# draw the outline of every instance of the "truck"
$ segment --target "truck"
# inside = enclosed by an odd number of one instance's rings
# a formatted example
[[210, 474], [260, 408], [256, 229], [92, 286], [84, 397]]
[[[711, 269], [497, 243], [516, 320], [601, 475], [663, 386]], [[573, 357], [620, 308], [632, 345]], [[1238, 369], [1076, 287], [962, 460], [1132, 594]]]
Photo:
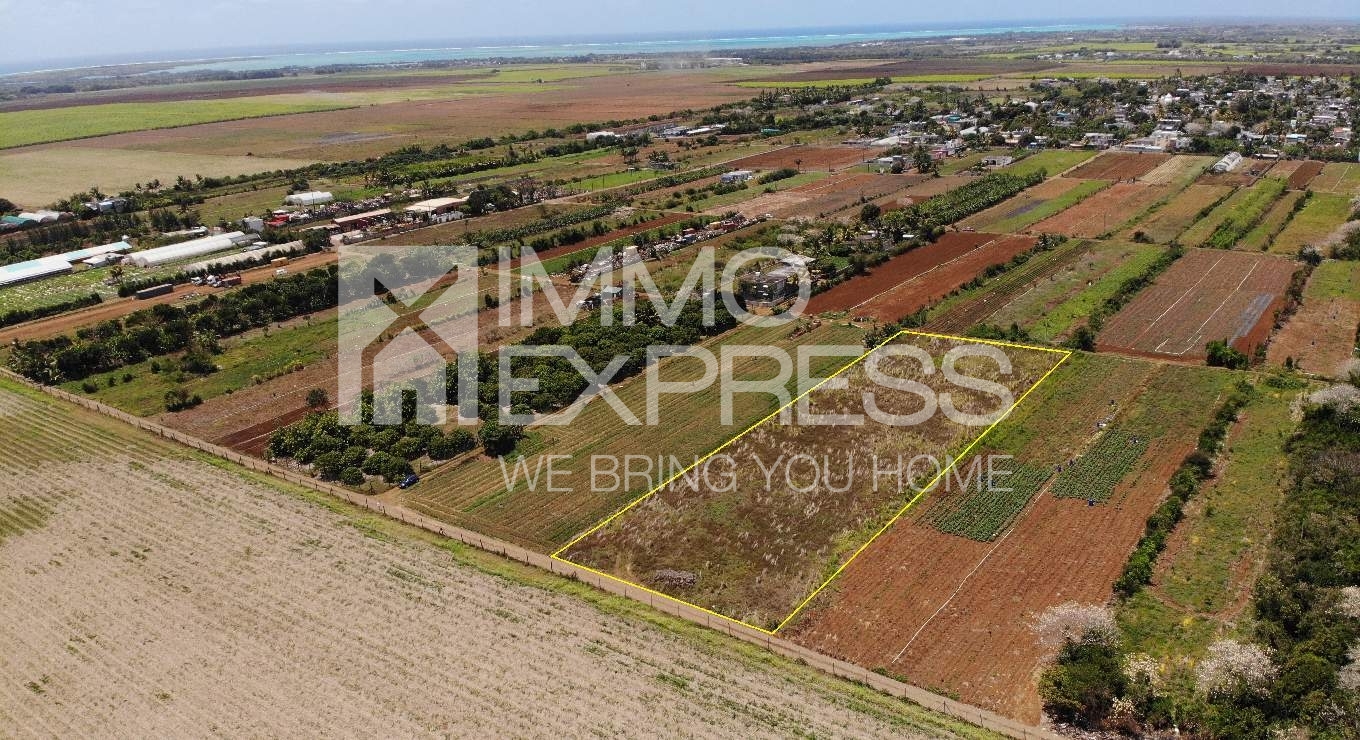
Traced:
[[284, 256], [271, 259], [270, 264], [276, 267], [288, 264], [289, 262], [289, 257]]
[[218, 282], [218, 286], [223, 288], [237, 286], [241, 285], [242, 281], [242, 276], [238, 273], [221, 277]]
[[167, 283], [159, 285], [145, 288], [136, 291], [134, 295], [136, 299], [147, 299], [169, 294], [173, 292], [174, 286], [170, 283]]

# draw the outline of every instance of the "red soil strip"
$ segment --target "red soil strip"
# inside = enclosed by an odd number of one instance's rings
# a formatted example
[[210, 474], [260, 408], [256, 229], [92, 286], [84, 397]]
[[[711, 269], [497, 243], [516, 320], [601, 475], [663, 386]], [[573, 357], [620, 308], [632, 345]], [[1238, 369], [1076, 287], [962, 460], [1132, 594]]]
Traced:
[[993, 234], [950, 232], [937, 241], [895, 257], [873, 269], [866, 275], [854, 277], [824, 292], [812, 297], [806, 310], [810, 313], [847, 310], [899, 285], [904, 282], [1000, 237]]

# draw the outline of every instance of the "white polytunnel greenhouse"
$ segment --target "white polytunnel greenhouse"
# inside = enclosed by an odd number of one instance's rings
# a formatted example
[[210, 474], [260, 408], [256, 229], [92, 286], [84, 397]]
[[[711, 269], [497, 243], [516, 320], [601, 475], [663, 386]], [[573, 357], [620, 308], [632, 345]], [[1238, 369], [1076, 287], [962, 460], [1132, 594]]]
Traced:
[[156, 266], [231, 249], [245, 242], [252, 241], [255, 237], [246, 235], [242, 232], [236, 231], [192, 240], [167, 246], [135, 252], [128, 256], [128, 261], [140, 268]]

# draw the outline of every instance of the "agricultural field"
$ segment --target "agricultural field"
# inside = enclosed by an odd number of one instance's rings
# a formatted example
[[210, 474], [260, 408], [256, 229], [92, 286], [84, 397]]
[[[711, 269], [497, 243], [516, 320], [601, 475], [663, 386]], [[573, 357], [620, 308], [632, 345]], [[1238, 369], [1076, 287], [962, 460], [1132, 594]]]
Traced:
[[752, 155], [728, 162], [733, 169], [774, 170], [785, 168], [795, 168], [801, 170], [821, 170], [834, 171], [862, 163], [874, 153], [862, 147], [843, 146], [795, 145], [781, 148], [765, 153]]
[[1304, 246], [1313, 246], [1322, 249], [1338, 241], [1342, 225], [1346, 223], [1352, 212], [1352, 197], [1322, 192], [1313, 192], [1304, 205], [1275, 237], [1268, 248], [1271, 253], [1296, 257]]
[[1093, 238], [1115, 232], [1163, 196], [1163, 188], [1137, 183], [1119, 182], [1083, 200], [1069, 208], [1032, 225], [1031, 231], [1041, 233], [1056, 233], [1074, 237]]
[[261, 96], [224, 100], [210, 100], [152, 103], [120, 103], [47, 109], [0, 112], [0, 149], [98, 136], [131, 131], [187, 126], [203, 123], [331, 110], [347, 107], [348, 103], [297, 100], [290, 96]]
[[[985, 733], [623, 600], [561, 578], [464, 547], [326, 497], [277, 483], [0, 380], [0, 651], [7, 659], [0, 705], [8, 730], [21, 734], [95, 735], [112, 726], [140, 736], [196, 734], [206, 728], [242, 735], [324, 734], [339, 724], [358, 734], [482, 734], [490, 727], [521, 733], [623, 731], [639, 722], [674, 733], [704, 732], [742, 737], [810, 731], [884, 737], [986, 737]], [[526, 704], [547, 712], [541, 718], [525, 715]], [[385, 624], [376, 632], [355, 626]]]
[[1029, 155], [1003, 168], [1005, 172], [1019, 176], [1023, 176], [1042, 169], [1050, 177], [1057, 177], [1066, 171], [1091, 159], [1096, 154], [1093, 150], [1045, 149]]
[[[707, 201], [701, 201], [695, 207], [707, 207], [710, 214], [720, 215], [732, 209], [751, 219], [767, 213], [780, 219], [850, 217], [859, 215], [856, 208], [864, 202], [892, 198], [921, 180], [920, 176], [836, 173], [831, 175], [819, 172], [809, 172], [765, 186], [753, 183], [744, 192], [749, 199], [742, 201], [733, 201], [735, 207], [727, 208], [724, 202], [729, 196], [718, 196], [718, 206], [709, 206]], [[777, 192], [763, 193], [765, 187], [772, 187]]]
[[1265, 344], [1271, 332], [1276, 311], [1283, 305], [1284, 294], [1297, 267], [1292, 261], [1271, 256], [1224, 250], [1190, 250], [1106, 323], [1098, 338], [1098, 346], [1109, 350], [1191, 360], [1204, 359], [1206, 343], [1222, 339], [1250, 357]]
[[[1025, 236], [1000, 236], [992, 239], [946, 262], [934, 265], [930, 269], [860, 303], [852, 309], [853, 315], [886, 324], [898, 321], [947, 297], [991, 267], [1006, 264], [1019, 255], [1032, 249], [1037, 243], [1036, 238]], [[853, 290], [847, 289], [846, 293], [853, 295]], [[838, 290], [834, 287], [827, 295]]]
[[[897, 415], [926, 414], [925, 419], [901, 426], [873, 421], [837, 426], [833, 436], [806, 425], [784, 425], [770, 418], [724, 446], [691, 479], [681, 476], [561, 550], [562, 558], [650, 588], [757, 627], [773, 630], [880, 529], [906, 509], [938, 470], [924, 465], [917, 476], [906, 473], [895, 483], [881, 486], [871, 475], [872, 459], [909, 460], [923, 454], [941, 461], [958, 454], [1010, 408], [997, 397], [947, 384], [938, 372], [921, 372], [927, 357], [937, 366], [949, 351], [980, 346], [971, 341], [907, 334], [893, 342], [925, 351], [924, 358], [884, 355], [881, 363], [872, 354], [845, 372], [843, 387], [814, 389], [807, 398], [810, 414], [858, 414], [865, 408], [861, 393], [872, 388], [880, 412]], [[994, 346], [1012, 365], [1007, 373], [990, 356], [959, 360], [959, 372], [1000, 384], [1018, 399], [1059, 363], [1065, 353], [1048, 350]], [[876, 364], [887, 375], [924, 384], [937, 393], [949, 391], [959, 412], [976, 417], [972, 422], [928, 411], [917, 394], [900, 392], [871, 382], [868, 366]], [[709, 471], [736, 471], [719, 486], [709, 482]], [[760, 473], [778, 467], [773, 483]]]
[[1152, 153], [1105, 152], [1079, 167], [1067, 173], [1068, 177], [1078, 179], [1131, 180], [1143, 177], [1171, 159], [1171, 155]]
[[[1013, 455], [1006, 463], [1018, 482], [1011, 495], [960, 486], [935, 491], [876, 540], [782, 632], [805, 645], [911, 681], [955, 692], [964, 700], [1032, 722], [1041, 717], [1036, 676], [1052, 654], [1034, 631], [1035, 621], [1048, 610], [1064, 602], [1104, 603], [1180, 459], [1191, 449], [1235, 375], [1213, 369], [1167, 365], [1105, 355], [1074, 354], [981, 442], [978, 455]], [[1059, 497], [1052, 491], [1074, 460], [1099, 454], [1106, 429], [1118, 429], [1145, 442], [1138, 457], [1092, 478], [1111, 493], [1106, 503]], [[960, 530], [955, 511], [982, 512]]]
[[1178, 155], [1170, 158], [1140, 178], [1141, 182], [1152, 185], [1174, 185], [1180, 189], [1191, 184], [1216, 161], [1214, 157], [1190, 155]]
[[[779, 407], [773, 392], [788, 387], [769, 357], [737, 357], [733, 363], [734, 379], [766, 382], [767, 393], [743, 393], [732, 396], [730, 420], [724, 422], [717, 383], [701, 391], [662, 397], [657, 410], [658, 424], [624, 424], [616, 411], [600, 398], [588, 403], [568, 426], [548, 423], [532, 426], [517, 452], [527, 469], [488, 458], [459, 459], [423, 477], [420, 486], [399, 494], [397, 500], [431, 517], [481, 531], [545, 552], [552, 552], [652, 488], [648, 483], [677, 463], [685, 467]], [[704, 345], [717, 354], [723, 346], [761, 345], [791, 349], [799, 344], [860, 345], [864, 334], [856, 328], [825, 323], [809, 332], [794, 335], [795, 326], [740, 327]], [[697, 359], [680, 356], [665, 360], [608, 390], [640, 419], [646, 419], [647, 383], [691, 381], [702, 376], [703, 364]], [[651, 459], [647, 473], [612, 486], [605, 478], [597, 491], [592, 485], [592, 454], [620, 459], [627, 454]], [[546, 455], [565, 455], [557, 485], [568, 491], [544, 491], [544, 482], [529, 479]], [[855, 358], [823, 357], [811, 362], [814, 374], [826, 375]]]
[[1304, 371], [1325, 377], [1345, 380], [1356, 353], [1356, 340], [1360, 325], [1360, 262], [1327, 260], [1316, 267], [1304, 288], [1302, 303], [1268, 345], [1267, 361], [1276, 366], [1291, 364]]
[[1237, 243], [1234, 248], [1249, 251], [1266, 251], [1302, 206], [1301, 202], [1305, 197], [1305, 193], [1298, 191], [1286, 191], [1261, 218]]
[[926, 329], [942, 333], [962, 334], [972, 327], [984, 324], [1002, 328], [1017, 327], [1038, 343], [1057, 342], [1064, 340], [1070, 330], [1083, 322], [1128, 279], [1144, 273], [1162, 255], [1162, 250], [1153, 245], [1107, 241], [1070, 240], [1056, 248], [1037, 254], [1022, 266], [1010, 269], [978, 286], [949, 297], [931, 307], [926, 318]]
[[1186, 507], [1184, 520], [1175, 528], [1159, 561], [1150, 585], [1122, 604], [1115, 614], [1131, 653], [1146, 653], [1169, 667], [1200, 659], [1211, 642], [1228, 637], [1242, 637], [1250, 622], [1244, 618], [1252, 584], [1265, 556], [1266, 533], [1272, 531], [1277, 504], [1287, 487], [1284, 445], [1295, 425], [1293, 406], [1304, 390], [1278, 389], [1262, 382], [1227, 437], [1224, 459], [1216, 475]]
[[1284, 180], [1264, 177], [1251, 186], [1238, 189], [1203, 218], [1182, 233], [1179, 240], [1185, 247], [1210, 246], [1221, 249], [1234, 247], [1270, 210], [1274, 204], [1286, 192]]
[[1284, 160], [1275, 162], [1269, 173], [1271, 177], [1283, 178], [1287, 180], [1289, 190], [1305, 190], [1316, 175], [1322, 171], [1324, 163], [1311, 160]]
[[1145, 216], [1123, 230], [1120, 236], [1131, 240], [1141, 233], [1146, 240], [1159, 244], [1169, 244], [1200, 218], [1205, 209], [1211, 209], [1234, 191], [1230, 186], [1208, 185], [1196, 183], [1191, 185], [1147, 212]]
[[975, 214], [960, 222], [960, 226], [995, 233], [1019, 233], [1034, 224], [1079, 202], [1110, 185], [1109, 181], [1091, 180], [1078, 180], [1054, 176], [997, 205]]
[[171, 183], [179, 175], [228, 176], [299, 167], [308, 163], [304, 160], [282, 157], [172, 153], [86, 146], [79, 142], [65, 146], [32, 148], [0, 152], [0, 181], [3, 185], [3, 197], [29, 208], [43, 206], [95, 185], [110, 191], [156, 180]]
[[967, 232], [951, 232], [935, 242], [918, 247], [893, 258], [873, 269], [866, 275], [849, 280], [813, 297], [806, 308], [808, 314], [850, 310], [912, 279], [938, 269], [983, 246], [1004, 237], [998, 235]]
[[1353, 196], [1360, 195], [1360, 164], [1350, 163], [1332, 162], [1325, 165], [1321, 171], [1309, 184], [1309, 189], [1319, 192], [1328, 193], [1345, 196]]

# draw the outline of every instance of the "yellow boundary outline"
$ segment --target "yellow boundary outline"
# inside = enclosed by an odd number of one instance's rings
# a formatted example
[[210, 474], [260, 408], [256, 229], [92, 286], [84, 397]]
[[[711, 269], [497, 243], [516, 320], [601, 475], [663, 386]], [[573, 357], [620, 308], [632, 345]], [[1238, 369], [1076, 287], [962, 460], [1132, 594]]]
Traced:
[[[645, 592], [698, 610], [715, 617], [773, 636], [796, 617], [863, 552], [906, 513], [1005, 419], [1037, 388], [1074, 353], [1069, 350], [1035, 346], [996, 340], [982, 339], [904, 329], [894, 334], [810, 387], [788, 402], [700, 458], [693, 463], [598, 523], [551, 554], [550, 558], [641, 590]], [[1014, 401], [1012, 405], [956, 456], [893, 516], [856, 550], [772, 631], [731, 617], [611, 574], [588, 567], [562, 557], [562, 553], [593, 534], [765, 423], [792, 407], [809, 394], [861, 362], [873, 353], [904, 335], [910, 335], [1007, 347], [1060, 354], [1061, 358]]]

